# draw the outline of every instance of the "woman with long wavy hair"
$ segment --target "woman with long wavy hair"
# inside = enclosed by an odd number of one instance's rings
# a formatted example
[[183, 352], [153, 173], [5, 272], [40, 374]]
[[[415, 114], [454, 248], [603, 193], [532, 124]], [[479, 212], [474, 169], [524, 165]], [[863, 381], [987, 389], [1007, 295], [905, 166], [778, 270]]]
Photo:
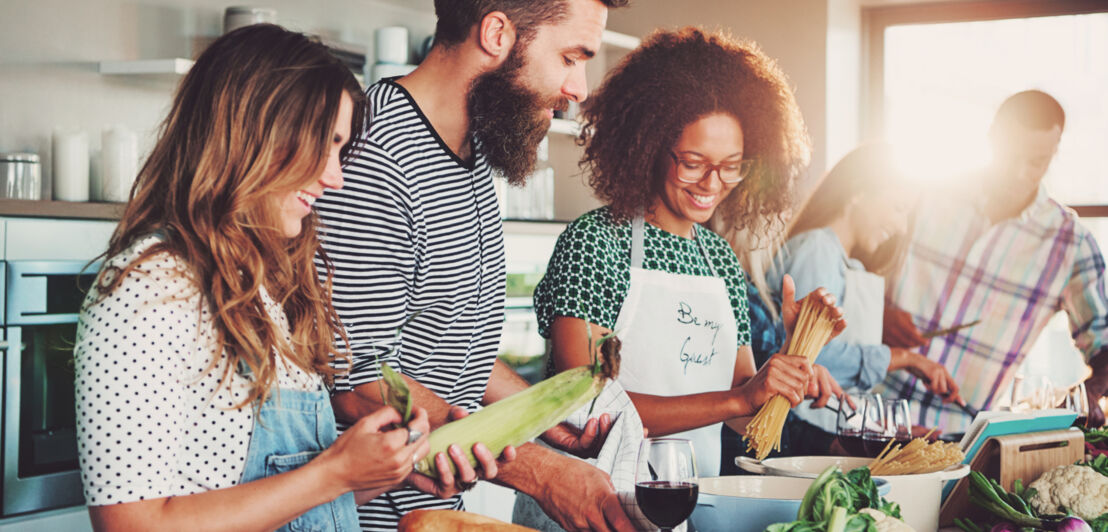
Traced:
[[[363, 501], [405, 480], [428, 449], [426, 412], [416, 409], [407, 429], [384, 430], [403, 419], [389, 407], [366, 416], [337, 438], [327, 387], [338, 363], [347, 356], [341, 348], [344, 332], [330, 300], [330, 265], [321, 252], [311, 204], [327, 190], [342, 187], [341, 164], [364, 125], [366, 101], [351, 72], [318, 42], [274, 25], [255, 25], [221, 36], [201, 55], [182, 82], [156, 144], [141, 171], [121, 221], [110, 242], [104, 266], [82, 309], [75, 353], [79, 447], [84, 490], [93, 524], [100, 530], [137, 529], [268, 530], [285, 527], [330, 530], [356, 530], [355, 492]], [[324, 267], [322, 277], [313, 259], [318, 254]]]
[[[616, 331], [623, 344], [620, 378], [651, 437], [678, 433], [693, 440], [700, 474], [714, 477], [720, 470], [720, 428], [723, 421], [742, 427], [771, 396], [780, 394], [796, 405], [807, 395], [824, 401], [841, 391], [822, 368], [810, 369], [803, 358], [780, 353], [756, 372], [750, 349], [750, 334], [742, 269], [727, 242], [703, 226], [719, 206], [730, 205], [729, 214], [744, 223], [784, 209], [788, 202], [779, 189], [803, 168], [809, 149], [798, 107], [782, 72], [755, 44], [692, 28], [653, 33], [615, 69], [585, 106], [584, 160], [594, 192], [608, 205], [577, 218], [559, 238], [546, 274], [534, 293], [541, 332], [552, 340], [552, 360], [559, 370], [590, 363], [586, 337]], [[788, 330], [794, 326], [798, 306], [789, 293], [784, 311]], [[817, 304], [833, 306], [834, 301], [818, 291], [811, 296]]]

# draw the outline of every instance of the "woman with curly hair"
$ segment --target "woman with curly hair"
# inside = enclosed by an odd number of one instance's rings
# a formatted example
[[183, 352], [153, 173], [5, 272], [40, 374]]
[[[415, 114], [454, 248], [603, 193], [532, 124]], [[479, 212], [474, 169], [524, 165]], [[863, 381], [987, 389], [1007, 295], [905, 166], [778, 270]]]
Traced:
[[[314, 258], [320, 249], [312, 203], [326, 191], [343, 186], [341, 166], [364, 123], [366, 101], [352, 73], [317, 41], [272, 25], [253, 25], [221, 36], [201, 55], [182, 82], [158, 140], [139, 175], [126, 210], [110, 242], [103, 268], [81, 311], [75, 357], [78, 446], [85, 494], [93, 526], [99, 530], [193, 529], [210, 530], [357, 530], [355, 492], [364, 501], [405, 480], [428, 449], [426, 412], [416, 408], [408, 428], [385, 429], [402, 418], [389, 407], [367, 415], [338, 437], [327, 388], [335, 371], [333, 363], [346, 357], [334, 340], [345, 336], [330, 299], [331, 268], [323, 256], [322, 284]], [[436, 486], [412, 476], [429, 490]]]
[[[700, 475], [713, 476], [719, 472], [721, 422], [742, 426], [773, 395], [780, 394], [796, 406], [805, 396], [818, 398], [820, 407], [841, 391], [823, 368], [810, 368], [804, 358], [778, 353], [756, 372], [752, 356], [743, 273], [733, 252], [724, 240], [702, 226], [720, 206], [740, 223], [762, 219], [787, 207], [786, 185], [804, 168], [809, 148], [799, 111], [782, 72], [754, 45], [692, 28], [654, 33], [624, 59], [585, 107], [584, 160], [594, 192], [608, 205], [577, 218], [560, 237], [546, 273], [534, 294], [541, 333], [552, 340], [552, 362], [560, 370], [589, 363], [586, 338], [615, 330], [624, 345], [619, 383], [626, 389], [651, 436], [677, 434], [694, 440]], [[799, 307], [786, 280], [784, 314], [787, 331], [794, 326]], [[822, 290], [808, 295], [815, 303], [834, 307], [834, 300]]]

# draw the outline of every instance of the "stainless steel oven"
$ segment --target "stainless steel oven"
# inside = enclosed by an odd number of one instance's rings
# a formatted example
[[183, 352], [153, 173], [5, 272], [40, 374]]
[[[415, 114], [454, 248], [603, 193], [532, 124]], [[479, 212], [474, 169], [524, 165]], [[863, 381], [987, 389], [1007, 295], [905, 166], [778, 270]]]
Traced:
[[73, 354], [78, 313], [85, 294], [95, 278], [99, 265], [75, 260], [8, 260], [0, 263], [3, 276], [3, 308], [0, 312], [3, 324], [2, 431], [2, 455], [0, 461], [3, 476], [0, 515], [7, 516], [83, 504], [76, 440]]

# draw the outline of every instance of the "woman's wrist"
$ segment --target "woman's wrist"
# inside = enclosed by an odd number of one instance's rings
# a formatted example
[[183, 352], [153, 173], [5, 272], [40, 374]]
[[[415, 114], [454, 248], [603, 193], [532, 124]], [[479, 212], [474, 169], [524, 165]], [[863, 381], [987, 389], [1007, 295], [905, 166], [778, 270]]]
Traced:
[[918, 356], [916, 354], [906, 349], [898, 347], [890, 347], [890, 362], [888, 367], [888, 371], [891, 372], [903, 369], [908, 369], [915, 366], [914, 356]]
[[315, 458], [301, 468], [310, 471], [312, 483], [328, 496], [328, 500], [332, 500], [348, 492], [355, 491], [359, 488], [347, 477], [348, 469], [341, 464], [340, 456], [332, 447], [325, 449]]
[[733, 392], [730, 396], [727, 404], [729, 412], [728, 418], [748, 416], [752, 415], [756, 412], [753, 406], [752, 393], [749, 389], [748, 384], [754, 379], [749, 379], [742, 385], [733, 389]]

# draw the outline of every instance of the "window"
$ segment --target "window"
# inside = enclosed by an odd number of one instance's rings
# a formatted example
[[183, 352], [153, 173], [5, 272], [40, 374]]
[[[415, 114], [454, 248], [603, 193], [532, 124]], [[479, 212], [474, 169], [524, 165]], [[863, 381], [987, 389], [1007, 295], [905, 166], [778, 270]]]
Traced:
[[[1108, 150], [1103, 148], [1108, 132], [1108, 7], [1104, 2], [1076, 0], [1009, 0], [878, 7], [865, 10], [868, 60], [866, 137], [885, 137], [902, 151], [906, 169], [922, 180], [952, 179], [987, 161], [987, 130], [998, 105], [1009, 95], [1027, 89], [1042, 89], [1057, 98], [1067, 112], [1066, 127], [1056, 156], [1044, 181], [1053, 198], [1075, 207], [1097, 239], [1102, 251], [1108, 250]], [[1086, 367], [1056, 363], [1076, 355], [1064, 317], [1055, 317], [1034, 348], [1024, 368], [1032, 372], [1051, 370], [1055, 385], [1070, 383], [1085, 376]]]

